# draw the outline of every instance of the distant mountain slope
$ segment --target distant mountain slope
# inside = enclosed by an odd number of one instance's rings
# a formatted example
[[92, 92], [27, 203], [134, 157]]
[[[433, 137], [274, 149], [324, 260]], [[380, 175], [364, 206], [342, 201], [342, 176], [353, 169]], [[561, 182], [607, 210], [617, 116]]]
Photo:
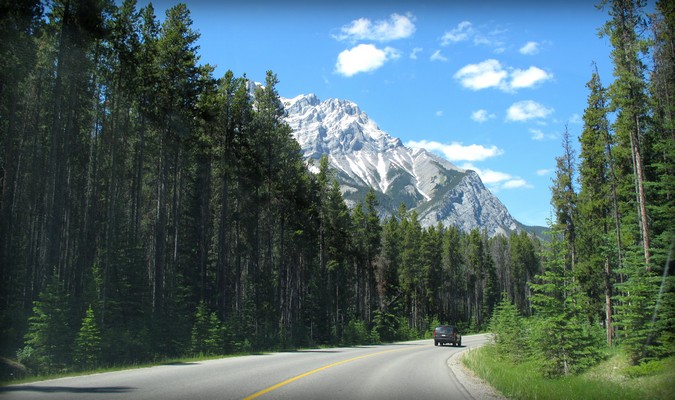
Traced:
[[446, 226], [454, 225], [465, 231], [476, 228], [485, 229], [492, 235], [523, 229], [521, 225], [514, 219], [506, 208], [483, 184], [480, 178], [474, 171], [461, 169], [444, 159], [424, 149], [410, 149], [404, 146], [399, 139], [390, 136], [382, 130], [353, 102], [337, 99], [319, 100], [313, 93], [283, 100], [287, 113], [286, 121], [292, 128], [306, 158], [317, 160], [324, 154], [328, 156], [331, 167], [335, 170], [346, 200], [351, 206], [362, 199], [372, 186], [379, 194], [382, 215], [389, 215], [396, 212], [402, 202], [410, 210], [416, 210], [423, 226], [435, 225], [439, 222]]

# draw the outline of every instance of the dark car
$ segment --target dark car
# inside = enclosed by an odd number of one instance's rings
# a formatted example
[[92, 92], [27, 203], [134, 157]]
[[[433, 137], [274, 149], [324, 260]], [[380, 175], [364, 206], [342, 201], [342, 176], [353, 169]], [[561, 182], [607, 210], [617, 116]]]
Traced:
[[454, 346], [461, 346], [461, 341], [462, 337], [458, 329], [453, 326], [443, 325], [435, 328], [433, 336], [434, 338], [434, 344], [435, 346], [447, 344], [451, 344]]

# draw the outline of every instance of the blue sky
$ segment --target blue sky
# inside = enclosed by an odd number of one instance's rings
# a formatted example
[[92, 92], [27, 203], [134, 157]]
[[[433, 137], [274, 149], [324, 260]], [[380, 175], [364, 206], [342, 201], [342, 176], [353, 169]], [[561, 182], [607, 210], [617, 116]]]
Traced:
[[[275, 71], [280, 81], [278, 89], [281, 96], [291, 98], [300, 94], [315, 93], [320, 99], [339, 98], [354, 101], [385, 131], [409, 146], [425, 147], [445, 157], [457, 166], [476, 170], [488, 188], [504, 203], [515, 218], [524, 224], [545, 226], [551, 216], [550, 188], [555, 169], [555, 157], [562, 153], [561, 136], [566, 124], [575, 144], [583, 127], [581, 119], [588, 95], [587, 84], [596, 62], [603, 84], [608, 85], [612, 79], [609, 39], [598, 37], [598, 31], [607, 20], [607, 11], [596, 9], [594, 0], [545, 1], [392, 1], [348, 0], [327, 2], [302, 0], [277, 1], [255, 0], [228, 2], [199, 0], [186, 2], [193, 20], [193, 28], [200, 33], [200, 63], [215, 65], [217, 78], [229, 70], [262, 83], [267, 70]], [[160, 0], [153, 2], [158, 18], [163, 19], [166, 8], [177, 2]]]

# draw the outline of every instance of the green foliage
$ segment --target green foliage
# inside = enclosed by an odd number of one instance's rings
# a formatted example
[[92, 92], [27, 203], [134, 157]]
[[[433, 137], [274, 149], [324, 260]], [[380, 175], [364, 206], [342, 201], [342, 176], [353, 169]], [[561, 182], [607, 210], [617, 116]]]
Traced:
[[216, 355], [224, 353], [226, 329], [215, 312], [209, 312], [208, 306], [202, 301], [197, 307], [194, 316], [194, 322], [191, 333], [191, 339], [190, 352], [193, 354]]
[[364, 321], [359, 320], [355, 319], [351, 319], [345, 328], [343, 335], [343, 340], [344, 344], [352, 345], [359, 344], [364, 344], [379, 343], [379, 337], [374, 337]]
[[29, 319], [28, 331], [25, 337], [25, 346], [21, 353], [22, 358], [28, 361], [30, 365], [40, 372], [54, 372], [64, 369], [71, 363], [72, 347], [74, 335], [74, 331], [70, 323], [71, 314], [69, 305], [70, 299], [58, 277], [53, 277], [33, 305], [33, 314]]
[[672, 324], [673, 315], [666, 307], [661, 311], [665, 314], [658, 315], [656, 307], [664, 293], [659, 294], [660, 285], [662, 281], [666, 291], [666, 305], [672, 297], [672, 280], [662, 280], [654, 274], [646, 271], [640, 267], [629, 275], [629, 279], [619, 286], [623, 293], [617, 297], [619, 303], [616, 307], [620, 313], [617, 318], [617, 325], [623, 333], [617, 338], [629, 355], [633, 365], [674, 354], [672, 332], [667, 324]]
[[373, 331], [376, 332], [380, 340], [384, 342], [392, 342], [398, 339], [397, 334], [397, 330], [399, 322], [394, 314], [380, 311], [380, 310], [375, 311]]
[[512, 287], [506, 288], [514, 298], [514, 302], [519, 311], [524, 315], [529, 315], [530, 310], [529, 301], [527, 294], [527, 282], [531, 281], [536, 273], [540, 270], [539, 261], [534, 245], [532, 241], [524, 231], [518, 234], [512, 234], [509, 238], [509, 252], [508, 256], [511, 263]]
[[102, 340], [100, 331], [97, 325], [94, 312], [91, 306], [87, 309], [85, 317], [82, 320], [82, 325], [75, 339], [75, 344], [73, 358], [73, 362], [78, 368], [86, 370], [95, 368], [100, 362], [102, 354]]
[[493, 346], [485, 346], [477, 350], [468, 352], [462, 361], [469, 368], [507, 398], [514, 399], [598, 399], [615, 400], [619, 399], [634, 400], [652, 399], [657, 400], [672, 398], [673, 382], [675, 375], [672, 358], [667, 362], [664, 370], [652, 372], [648, 375], [633, 377], [625, 375], [625, 366], [620, 355], [615, 355], [582, 374], [551, 379], [546, 378], [538, 371], [539, 365], [536, 361], [514, 364], [510, 361], [501, 357]]
[[546, 254], [544, 258], [544, 273], [536, 277], [538, 282], [530, 284], [533, 292], [532, 300], [535, 311], [531, 340], [534, 355], [540, 362], [542, 372], [547, 376], [558, 376], [575, 374], [597, 363], [601, 357], [602, 329], [594, 329], [588, 322], [581, 307], [583, 295], [571, 271], [567, 269], [565, 264], [567, 243], [558, 239], [553, 229], [553, 236], [546, 248]]
[[419, 334], [417, 330], [412, 326], [408, 322], [406, 317], [402, 316], [398, 318], [397, 322], [396, 337], [395, 335], [397, 341], [401, 341], [412, 340], [417, 339]]
[[496, 351], [502, 357], [506, 357], [516, 364], [523, 361], [531, 354], [529, 333], [527, 329], [526, 321], [515, 306], [509, 299], [507, 293], [503, 293], [501, 302], [497, 306], [494, 311], [489, 325], [489, 329], [492, 333]]
[[648, 361], [638, 365], [629, 365], [622, 369], [622, 373], [630, 378], [634, 378], [657, 375], [662, 373], [668, 371], [668, 368], [672, 368], [673, 361], [672, 359], [668, 362], [662, 358], [657, 360]]

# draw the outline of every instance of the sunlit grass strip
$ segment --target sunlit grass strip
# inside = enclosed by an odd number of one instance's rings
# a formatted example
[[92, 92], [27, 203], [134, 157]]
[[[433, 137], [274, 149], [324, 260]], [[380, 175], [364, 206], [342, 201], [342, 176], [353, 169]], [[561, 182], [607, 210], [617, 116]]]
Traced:
[[617, 400], [670, 399], [675, 390], [675, 362], [671, 358], [662, 370], [645, 376], [631, 378], [624, 375], [627, 365], [620, 355], [616, 355], [584, 374], [556, 379], [546, 379], [539, 373], [537, 363], [532, 361], [517, 365], [499, 358], [493, 346], [485, 346], [479, 349], [469, 351], [463, 358], [464, 364], [509, 399], [538, 399], [565, 400], [580, 399]]

